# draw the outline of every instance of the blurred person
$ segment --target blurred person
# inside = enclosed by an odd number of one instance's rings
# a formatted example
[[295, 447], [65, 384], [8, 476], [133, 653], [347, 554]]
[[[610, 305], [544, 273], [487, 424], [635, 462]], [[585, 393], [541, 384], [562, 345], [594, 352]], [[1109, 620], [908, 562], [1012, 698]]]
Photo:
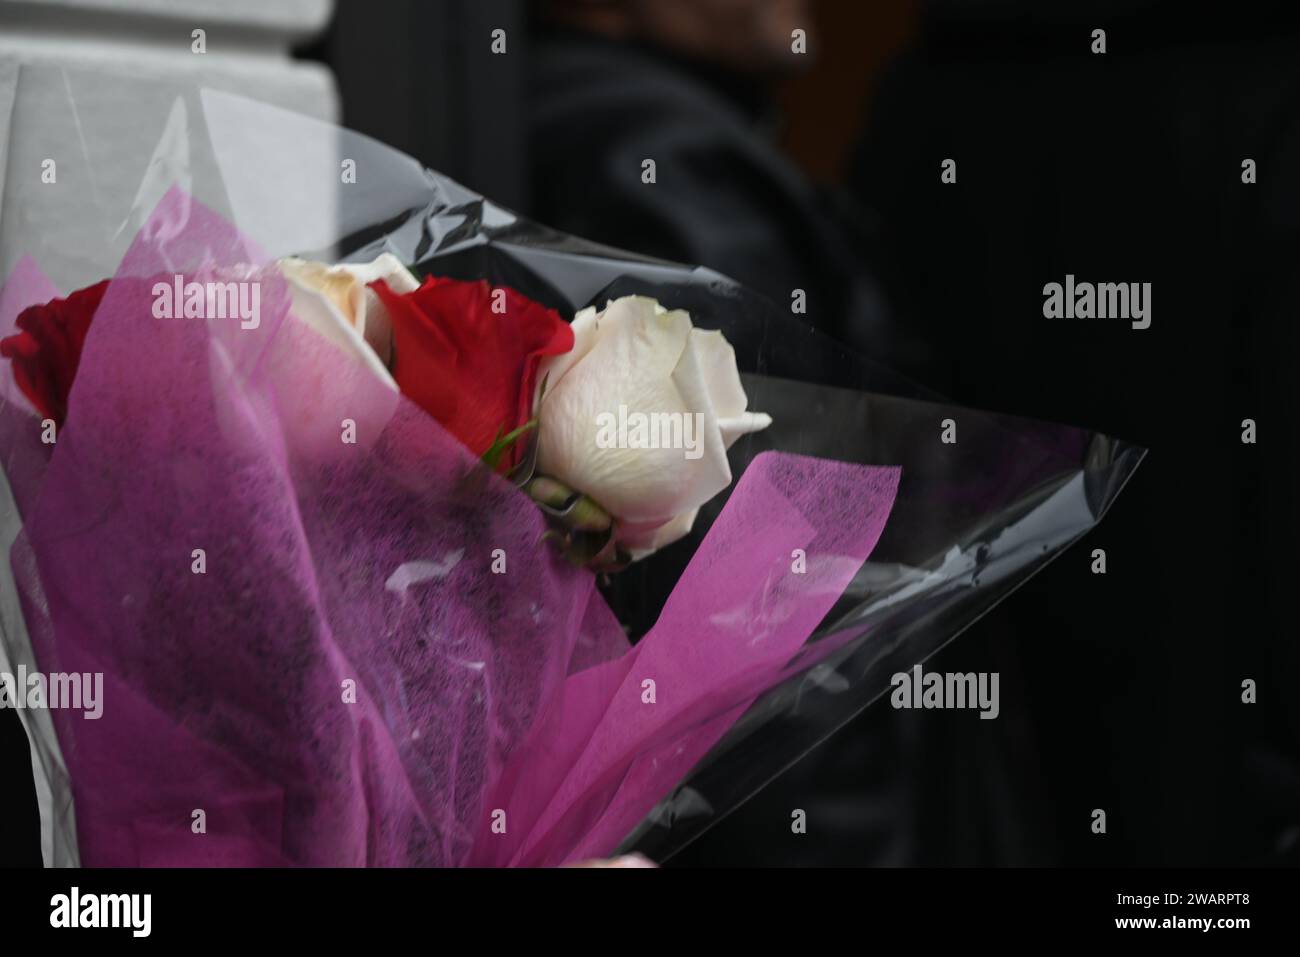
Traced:
[[[838, 192], [817, 187], [776, 147], [775, 85], [809, 59], [792, 51], [792, 31], [813, 29], [808, 3], [803, 0], [539, 0], [534, 5], [527, 82], [532, 218], [574, 234], [644, 254], [714, 268], [788, 307], [795, 289], [806, 291], [808, 323], [888, 366], [916, 352], [893, 323], [871, 266], [878, 258], [871, 215]], [[1007, 772], [1009, 741], [1026, 733], [1012, 713], [997, 722], [955, 722], [892, 709], [882, 699], [672, 860], [683, 864], [838, 865], [949, 863], [1042, 863], [1046, 844], [1031, 834], [1032, 814]], [[1016, 665], [972, 637], [956, 652], [1003, 674], [1004, 687], [1015, 685]], [[807, 811], [808, 833], [791, 832], [791, 808]], [[641, 180], [645, 159], [655, 160], [655, 182]], [[939, 661], [962, 664], [946, 652]]]
[[[876, 281], [863, 265], [872, 259], [872, 233], [867, 215], [839, 196], [815, 187], [774, 145], [778, 122], [773, 97], [776, 84], [809, 59], [792, 49], [794, 31], [814, 29], [806, 0], [539, 0], [531, 7], [534, 27], [528, 66], [528, 144], [531, 166], [531, 215], [546, 224], [607, 244], [658, 257], [713, 268], [788, 306], [796, 288], [807, 293], [807, 322], [879, 359], [896, 345]], [[655, 160], [656, 182], [642, 182], [643, 160]]]

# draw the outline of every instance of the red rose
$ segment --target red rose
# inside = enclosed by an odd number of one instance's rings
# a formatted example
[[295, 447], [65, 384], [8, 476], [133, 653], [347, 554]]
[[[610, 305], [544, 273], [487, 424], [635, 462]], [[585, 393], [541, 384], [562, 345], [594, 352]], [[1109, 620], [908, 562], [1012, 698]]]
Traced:
[[[538, 366], [543, 357], [564, 354], [574, 347], [572, 328], [555, 312], [506, 287], [493, 287], [484, 281], [468, 282], [429, 276], [420, 288], [408, 294], [395, 294], [381, 279], [371, 284], [387, 308], [392, 323], [394, 349], [393, 374], [401, 392], [428, 412], [478, 456], [487, 451], [498, 437], [506, 435], [530, 420]], [[508, 468], [518, 460], [518, 442], [503, 455], [501, 464]]]
[[109, 279], [73, 293], [65, 299], [55, 299], [43, 305], [28, 307], [17, 317], [16, 324], [19, 332], [0, 340], [0, 355], [12, 360], [16, 383], [44, 418], [50, 418], [61, 426], [66, 416], [68, 399], [91, 321], [109, 285]]

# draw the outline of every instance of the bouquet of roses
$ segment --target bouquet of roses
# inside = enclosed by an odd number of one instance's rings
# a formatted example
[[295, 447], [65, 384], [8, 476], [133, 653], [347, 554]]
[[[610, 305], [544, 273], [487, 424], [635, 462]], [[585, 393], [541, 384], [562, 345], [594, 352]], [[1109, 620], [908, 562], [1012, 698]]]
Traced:
[[[24, 716], [37, 767], [47, 862], [100, 864], [555, 865], [639, 847], [667, 856], [882, 692], [893, 664], [920, 662], [1101, 517], [1141, 453], [1103, 436], [948, 407], [822, 338], [722, 276], [594, 246], [526, 222], [384, 146], [325, 124], [236, 97], [198, 89], [175, 91], [189, 122], [165, 131], [142, 167], [149, 171], [100, 253], [72, 258], [51, 247], [9, 263], [0, 303], [0, 448], [10, 493], [0, 623], [7, 662], [44, 674], [103, 675], [102, 712], [94, 721], [65, 709]], [[220, 188], [186, 175], [159, 182], [153, 170], [204, 170]], [[47, 275], [82, 277], [60, 290]]]

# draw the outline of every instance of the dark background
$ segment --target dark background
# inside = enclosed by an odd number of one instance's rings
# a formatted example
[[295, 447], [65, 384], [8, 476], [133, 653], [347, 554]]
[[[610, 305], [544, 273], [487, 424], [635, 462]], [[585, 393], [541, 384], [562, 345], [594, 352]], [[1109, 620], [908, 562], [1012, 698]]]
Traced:
[[[622, 51], [539, 28], [531, 4], [498, 0], [392, 1], [378, 18], [371, 3], [343, 0], [331, 31], [303, 55], [324, 59], [338, 74], [346, 124], [380, 138], [503, 203], [560, 228], [632, 249], [714, 267], [785, 301], [795, 284], [811, 288], [809, 321], [962, 404], [1084, 426], [1143, 444], [1151, 453], [1102, 525], [926, 665], [928, 670], [1001, 672], [1001, 718], [980, 722], [971, 712], [898, 712], [881, 701], [672, 861], [683, 864], [1294, 864], [1300, 861], [1300, 663], [1289, 600], [1295, 575], [1296, 322], [1300, 315], [1300, 20], [1287, 5], [986, 2], [819, 2], [811, 68], [757, 97], [752, 85], [639, 43]], [[1082, 281], [1152, 282], [1152, 328], [1135, 332], [1123, 321], [1043, 319], [1042, 286], [1070, 272]], [[683, 190], [678, 209], [648, 209], [626, 199], [618, 157], [648, 144], [660, 163], [660, 188]], [[0, 863], [39, 863], [32, 802], [4, 816], [33, 825], [4, 835]], [[26, 745], [14, 716], [0, 713], [3, 767], [26, 769]], [[490, 54], [489, 32], [507, 29], [509, 56]], [[808, 811], [808, 834], [790, 833], [790, 809]], [[1244, 417], [1259, 422], [1258, 445], [1239, 441]], [[1091, 550], [1106, 548], [1108, 574], [1090, 574]], [[1093, 28], [1107, 29], [1107, 54], [1089, 53]], [[1090, 832], [1092, 808], [1107, 810], [1107, 834]], [[940, 183], [940, 162], [957, 160], [957, 184]], [[1258, 682], [1258, 704], [1241, 703], [1242, 679]], [[1258, 183], [1241, 183], [1241, 160], [1257, 161]], [[704, 217], [686, 236], [680, 227], [688, 214]]]

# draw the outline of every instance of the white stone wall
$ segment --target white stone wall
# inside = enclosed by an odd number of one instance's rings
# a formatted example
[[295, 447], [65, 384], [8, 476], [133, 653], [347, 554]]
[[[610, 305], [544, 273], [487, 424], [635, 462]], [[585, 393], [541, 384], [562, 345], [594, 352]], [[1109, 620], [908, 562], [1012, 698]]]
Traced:
[[[138, 200], [157, 198], [141, 194], [175, 181], [205, 200], [218, 197], [192, 95], [187, 105], [178, 91], [206, 87], [250, 97], [330, 122], [338, 120], [338, 96], [331, 73], [320, 64], [293, 60], [290, 50], [325, 29], [332, 11], [332, 0], [0, 0], [0, 281], [27, 255], [65, 292], [98, 280], [115, 265], [131, 235]], [[49, 159], [57, 161], [57, 186], [41, 182], [42, 165]], [[195, 52], [194, 30], [204, 30], [204, 53]]]
[[[67, 65], [116, 71], [124, 69], [166, 77], [197, 76], [208, 85], [272, 102], [323, 119], [337, 119], [337, 96], [330, 73], [319, 65], [292, 61], [289, 48], [323, 31], [332, 12], [332, 0], [0, 0], [0, 64], [19, 62], [56, 62]], [[206, 31], [207, 53], [193, 54], [191, 34], [196, 27]]]

